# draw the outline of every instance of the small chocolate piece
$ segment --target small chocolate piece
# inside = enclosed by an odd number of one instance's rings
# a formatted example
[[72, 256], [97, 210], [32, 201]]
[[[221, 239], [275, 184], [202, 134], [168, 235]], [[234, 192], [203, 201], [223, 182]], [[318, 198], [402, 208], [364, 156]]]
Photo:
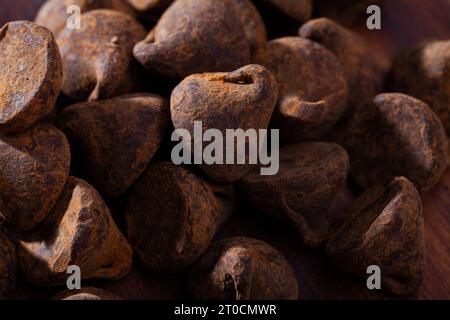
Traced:
[[435, 41], [424, 44], [399, 56], [394, 63], [392, 72], [390, 85], [392, 90], [412, 95], [426, 102], [430, 107], [438, 116], [442, 122], [446, 130], [448, 135], [450, 135], [450, 40], [446, 41]]
[[15, 285], [17, 273], [17, 268], [16, 249], [13, 243], [9, 239], [5, 233], [0, 229], [0, 299], [4, 298], [14, 287]]
[[349, 170], [349, 161], [348, 156], [344, 149], [337, 144], [318, 142], [312, 142], [282, 147], [280, 151], [280, 168], [278, 174], [271, 176], [262, 176], [256, 168], [239, 181], [239, 188], [247, 200], [256, 208], [262, 212], [276, 217], [295, 227], [298, 231], [303, 241], [307, 246], [316, 247], [322, 243], [334, 218], [331, 208], [340, 190], [345, 186]]
[[42, 119], [50, 113], [54, 107], [57, 98], [61, 90], [62, 82], [62, 64], [60, 55], [54, 38], [50, 31], [36, 24], [25, 21], [9, 22], [0, 29], [0, 131], [9, 133], [23, 131]]
[[367, 187], [374, 184], [382, 184], [397, 176], [405, 176], [414, 183], [419, 191], [426, 191], [436, 184], [447, 167], [447, 138], [441, 122], [432, 110], [423, 102], [410, 96], [396, 93], [378, 94], [371, 103], [357, 107], [346, 125], [344, 131], [342, 144], [349, 154], [351, 163], [351, 174], [361, 187]]
[[86, 287], [88, 288], [83, 288], [79, 290], [67, 290], [59, 293], [52, 298], [52, 300], [80, 300], [78, 301], [87, 300], [122, 300], [122, 299], [111, 293], [107, 291], [101, 289], [90, 287]]
[[121, 195], [145, 169], [159, 147], [169, 122], [169, 106], [167, 101], [161, 97], [149, 94], [135, 94], [99, 101], [95, 101], [77, 104], [66, 108], [58, 117], [58, 125], [68, 136], [74, 158], [74, 163], [83, 163], [83, 176], [101, 193], [114, 198]]
[[409, 294], [415, 291], [422, 281], [424, 272], [424, 229], [421, 199], [413, 184], [404, 177], [399, 177], [384, 185], [378, 185], [366, 190], [363, 194], [354, 201], [346, 215], [345, 219], [332, 230], [330, 238], [326, 245], [326, 252], [333, 264], [343, 271], [367, 278], [367, 268], [372, 265], [379, 266], [381, 273], [381, 287], [397, 295]]
[[138, 256], [147, 268], [153, 271], [163, 273], [170, 273], [178, 271], [192, 264], [209, 246], [215, 234], [232, 213], [234, 199], [232, 186], [223, 185], [213, 185], [180, 166], [167, 162], [160, 162], [150, 166], [136, 182], [130, 191], [126, 215], [128, 238]]
[[58, 202], [44, 221], [36, 228], [23, 236], [20, 242], [19, 255], [19, 265], [27, 280], [35, 284], [53, 286], [65, 284], [68, 277], [67, 268], [72, 265], [79, 266], [82, 279], [98, 278], [113, 279], [119, 279], [123, 277], [129, 272], [132, 262], [132, 250], [125, 238], [120, 232], [111, 216], [108, 208], [101, 197], [94, 188], [81, 179], [70, 177], [68, 182]]
[[[171, 98], [171, 116], [175, 129], [185, 129], [189, 131], [192, 138], [194, 137], [194, 121], [202, 121], [203, 133], [210, 128], [220, 130], [224, 138], [223, 145], [224, 154], [230, 152], [226, 147], [226, 129], [255, 129], [258, 134], [258, 129], [266, 129], [269, 123], [276, 103], [278, 91], [276, 81], [272, 74], [264, 67], [257, 65], [249, 65], [232, 72], [226, 73], [211, 73], [197, 74], [187, 77], [173, 90]], [[224, 182], [236, 181], [248, 172], [252, 168], [248, 161], [244, 164], [237, 164], [238, 150], [238, 144], [236, 139], [232, 142], [235, 147], [234, 164], [225, 164], [225, 158], [222, 164], [200, 164], [200, 169], [206, 173], [211, 179]], [[246, 138], [245, 145], [245, 154], [247, 160], [249, 155], [249, 142]]]
[[145, 30], [134, 18], [124, 13], [112, 10], [102, 9], [87, 12], [81, 15], [81, 29], [70, 29], [66, 28], [59, 33], [57, 39], [63, 62], [64, 77], [63, 82], [63, 93], [70, 98], [77, 101], [96, 100], [117, 96], [132, 91], [137, 85], [139, 77], [135, 68], [132, 52], [133, 45], [145, 36]]
[[148, 34], [147, 38], [134, 47], [134, 54], [137, 60], [148, 69], [169, 78], [180, 79], [192, 74], [203, 72], [220, 72], [231, 71], [250, 63], [250, 42], [246, 39], [244, 29], [235, 7], [230, 0], [223, 1], [213, 0], [176, 0], [165, 12], [154, 29]]
[[66, 183], [69, 174], [70, 164], [70, 148], [66, 138], [62, 132], [50, 125], [39, 125], [20, 134], [0, 137], [0, 196], [5, 204], [2, 213], [8, 225], [20, 230], [28, 230], [33, 228], [45, 218], [57, 201]]
[[56, 37], [60, 31], [65, 28], [70, 17], [74, 12], [68, 12], [69, 6], [76, 6], [80, 9], [80, 13], [83, 13], [97, 9], [110, 9], [120, 11], [134, 16], [133, 10], [122, 0], [47, 0], [42, 6], [37, 14], [35, 21], [36, 23], [49, 29]]
[[195, 299], [220, 300], [293, 300], [298, 298], [298, 286], [294, 273], [286, 259], [275, 249], [263, 241], [244, 237], [232, 237], [215, 242], [201, 258], [195, 263], [188, 279], [188, 291], [190, 296]]
[[336, 57], [321, 45], [310, 40], [298, 37], [284, 37], [269, 42], [267, 47], [257, 51], [255, 58], [256, 62], [266, 67], [273, 72], [278, 83], [279, 89], [278, 105], [274, 117], [274, 125], [280, 128], [281, 138], [286, 142], [293, 143], [308, 140], [316, 140], [333, 128], [345, 110], [347, 98], [347, 82], [340, 64]]
[[381, 92], [383, 87], [384, 73], [381, 63], [373, 52], [373, 49], [366, 43], [364, 39], [354, 32], [327, 18], [318, 18], [310, 21], [302, 26], [299, 31], [301, 36], [317, 42], [321, 44], [337, 56], [341, 64], [348, 82], [349, 95], [348, 102], [350, 109], [353, 109], [355, 105], [363, 104], [373, 98], [374, 95]]

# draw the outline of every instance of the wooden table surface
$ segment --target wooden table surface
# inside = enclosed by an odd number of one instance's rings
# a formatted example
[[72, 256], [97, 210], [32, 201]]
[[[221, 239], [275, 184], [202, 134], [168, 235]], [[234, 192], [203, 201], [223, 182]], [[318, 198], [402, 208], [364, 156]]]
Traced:
[[[365, 281], [338, 272], [330, 265], [321, 249], [309, 249], [302, 246], [295, 232], [276, 222], [259, 214], [250, 208], [242, 208], [220, 232], [218, 238], [234, 235], [244, 235], [256, 237], [266, 241], [281, 251], [291, 263], [297, 276], [302, 299], [386, 299], [395, 298], [383, 291], [369, 291], [365, 285]], [[389, 60], [399, 52], [423, 40], [433, 38], [450, 39], [450, 0], [386, 0], [382, 11], [382, 31], [369, 31], [361, 27], [356, 27], [371, 43], [376, 53], [384, 58], [387, 69], [389, 65]], [[422, 196], [424, 209], [426, 244], [426, 268], [424, 281], [417, 293], [407, 298], [418, 299], [450, 299], [450, 170], [447, 170], [439, 184], [432, 190]], [[151, 275], [136, 260], [132, 272], [125, 278], [118, 282], [96, 281], [84, 281], [83, 286], [98, 286], [111, 291], [126, 299], [171, 299], [184, 297], [185, 273], [169, 276]], [[43, 0], [0, 0], [0, 26], [9, 20], [33, 19], [36, 11]], [[58, 288], [49, 289], [32, 287], [20, 280], [18, 286], [11, 297], [15, 299], [46, 298], [57, 292]], [[352, 199], [352, 193], [343, 193], [338, 208], [343, 208]]]

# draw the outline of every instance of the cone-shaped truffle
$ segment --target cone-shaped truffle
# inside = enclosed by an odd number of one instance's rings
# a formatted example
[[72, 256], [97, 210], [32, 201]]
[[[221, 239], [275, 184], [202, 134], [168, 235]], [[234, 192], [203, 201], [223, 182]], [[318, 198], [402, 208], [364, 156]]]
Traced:
[[384, 72], [381, 63], [377, 58], [373, 51], [362, 37], [350, 30], [327, 18], [318, 18], [310, 21], [302, 26], [299, 32], [302, 37], [312, 40], [321, 44], [338, 57], [348, 82], [348, 90], [349, 92], [348, 103], [351, 108], [356, 105], [365, 103], [375, 95], [381, 91], [383, 86]]
[[363, 187], [384, 183], [397, 176], [405, 176], [415, 184], [419, 191], [424, 191], [429, 189], [437, 183], [447, 167], [447, 138], [441, 122], [434, 112], [423, 102], [410, 96], [394, 93], [378, 94], [369, 104], [359, 106], [352, 115], [345, 127], [342, 144], [349, 154], [351, 163], [351, 173], [357, 182]]
[[9, 22], [0, 29], [0, 131], [7, 132], [17, 132], [25, 130], [49, 114], [53, 109], [57, 98], [61, 90], [62, 82], [62, 65], [61, 58], [54, 38], [50, 31], [36, 24], [25, 21]]
[[35, 21], [36, 23], [49, 29], [56, 36], [61, 30], [67, 26], [70, 16], [76, 12], [67, 11], [73, 6], [77, 6], [82, 14], [83, 13], [97, 9], [110, 9], [120, 11], [128, 14], [133, 15], [133, 10], [122, 0], [47, 0], [42, 6], [36, 16]]
[[[171, 98], [171, 116], [175, 129], [187, 129], [194, 140], [195, 126], [195, 121], [202, 121], [203, 132], [209, 129], [218, 129], [223, 135], [223, 154], [218, 155], [222, 158], [224, 164], [203, 164], [199, 167], [211, 178], [218, 181], [231, 182], [237, 180], [248, 172], [251, 168], [248, 160], [243, 164], [238, 164], [238, 155], [241, 154], [248, 159], [249, 155], [249, 145], [253, 142], [246, 140], [244, 152], [238, 145], [237, 139], [233, 140], [233, 145], [235, 149], [233, 165], [226, 164], [225, 153], [233, 152], [226, 148], [226, 129], [255, 129], [258, 135], [258, 129], [267, 129], [277, 98], [277, 83], [272, 74], [264, 67], [257, 65], [249, 65], [229, 73], [209, 73], [192, 75], [184, 80], [173, 90]], [[196, 152], [193, 147], [191, 152]]]
[[403, 54], [397, 58], [394, 64], [390, 85], [392, 90], [412, 95], [426, 102], [430, 107], [438, 116], [446, 129], [448, 135], [450, 135], [450, 40], [446, 41], [436, 41], [427, 43]]
[[178, 271], [192, 264], [209, 246], [215, 234], [232, 213], [234, 199], [232, 186], [213, 185], [180, 166], [176, 166], [168, 162], [160, 162], [150, 166], [136, 182], [130, 192], [126, 216], [129, 241], [133, 246], [137, 255], [150, 270], [163, 273], [169, 273]]
[[332, 230], [330, 238], [327, 242], [326, 251], [333, 264], [343, 271], [367, 278], [367, 268], [372, 265], [379, 266], [381, 273], [381, 287], [387, 289], [395, 294], [409, 294], [415, 291], [422, 281], [424, 269], [424, 230], [421, 199], [413, 184], [405, 178], [399, 177], [384, 185], [373, 186], [355, 200], [347, 213], [345, 219]]
[[105, 9], [86, 12], [81, 15], [81, 29], [70, 29], [66, 28], [59, 33], [57, 39], [63, 62], [63, 69], [64, 75], [62, 92], [68, 97], [77, 101], [96, 100], [107, 98], [130, 92], [135, 87], [138, 76], [135, 67], [132, 52], [133, 45], [145, 36], [145, 30], [133, 17], [121, 12]]
[[152, 71], [174, 79], [181, 79], [194, 73], [205, 72], [217, 72], [230, 71], [250, 63], [250, 45], [246, 37], [240, 18], [230, 0], [223, 1], [215, 0], [176, 0], [165, 12], [154, 29], [149, 34], [146, 39], [134, 46], [134, 54], [137, 60], [148, 69]]
[[266, 67], [273, 72], [278, 83], [279, 89], [278, 105], [274, 117], [274, 125], [280, 128], [282, 139], [287, 142], [297, 142], [307, 140], [317, 139], [326, 134], [337, 122], [345, 110], [347, 97], [347, 82], [340, 64], [336, 57], [321, 45], [310, 40], [297, 37], [284, 37], [269, 42], [267, 47], [258, 51], [255, 58], [256, 62]]
[[286, 259], [275, 249], [263, 241], [244, 237], [233, 237], [224, 239], [214, 243], [208, 250], [194, 265], [188, 279], [188, 293], [193, 299], [232, 300], [293, 300], [298, 298], [298, 286], [294, 273]]
[[95, 187], [101, 193], [113, 198], [121, 195], [145, 169], [160, 145], [170, 119], [168, 102], [164, 98], [149, 94], [133, 94], [105, 100], [82, 103], [68, 107], [58, 116], [58, 125], [66, 133], [72, 148], [75, 164], [83, 164], [83, 177]]
[[294, 226], [298, 231], [304, 243], [309, 246], [319, 246], [324, 239], [333, 220], [331, 208], [341, 188], [345, 186], [349, 170], [349, 161], [348, 156], [344, 149], [337, 144], [317, 142], [292, 145], [281, 148], [280, 153], [280, 167], [278, 173], [272, 176], [261, 176], [258, 169], [253, 170], [239, 181], [239, 188], [243, 193], [246, 199], [256, 208], [262, 212], [276, 217]]
[[79, 267], [82, 279], [96, 278], [115, 279], [121, 278], [129, 272], [132, 262], [132, 250], [125, 238], [120, 232], [110, 214], [109, 210], [103, 200], [94, 188], [81, 179], [70, 177], [68, 182], [58, 202], [44, 221], [36, 228], [22, 237], [19, 250], [19, 266], [28, 281], [36, 284], [52, 286], [65, 284], [68, 276], [67, 271], [68, 266], [75, 265]]
[[2, 136], [0, 140], [0, 195], [4, 203], [4, 208], [2, 212], [8, 225], [21, 230], [28, 230], [34, 227], [45, 218], [58, 199], [68, 178], [70, 166], [70, 148], [66, 138], [62, 132], [50, 125], [39, 125], [18, 135]]

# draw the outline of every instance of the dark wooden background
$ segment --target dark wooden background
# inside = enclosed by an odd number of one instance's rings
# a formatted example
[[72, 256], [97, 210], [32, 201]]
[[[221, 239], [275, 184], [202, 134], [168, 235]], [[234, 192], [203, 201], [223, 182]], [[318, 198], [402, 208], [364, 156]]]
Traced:
[[[299, 285], [301, 298], [306, 299], [386, 299], [395, 298], [383, 291], [370, 291], [366, 288], [364, 279], [357, 279], [334, 270], [327, 260], [321, 249], [310, 249], [304, 248], [293, 230], [288, 230], [277, 222], [264, 217], [248, 208], [231, 219], [217, 237], [240, 235], [252, 236], [266, 241], [280, 250], [290, 261], [296, 273]], [[450, 0], [386, 0], [382, 9], [382, 31], [369, 31], [363, 27], [353, 26], [370, 41], [376, 54], [383, 58], [388, 69], [390, 59], [402, 50], [424, 40], [433, 38], [450, 39]], [[450, 299], [450, 170], [447, 170], [441, 181], [434, 189], [423, 195], [426, 239], [426, 269], [424, 282], [417, 293], [407, 298], [414, 299]], [[132, 271], [127, 277], [118, 282], [96, 281], [84, 281], [83, 286], [97, 286], [109, 290], [126, 299], [172, 299], [184, 297], [185, 273], [169, 276], [151, 275], [136, 261]], [[0, 0], [0, 26], [9, 20], [33, 19], [37, 9], [44, 0]], [[48, 298], [62, 288], [34, 288], [22, 281], [19, 281], [18, 287], [12, 295], [12, 299]], [[354, 196], [349, 192], [343, 192], [337, 209], [344, 207]]]

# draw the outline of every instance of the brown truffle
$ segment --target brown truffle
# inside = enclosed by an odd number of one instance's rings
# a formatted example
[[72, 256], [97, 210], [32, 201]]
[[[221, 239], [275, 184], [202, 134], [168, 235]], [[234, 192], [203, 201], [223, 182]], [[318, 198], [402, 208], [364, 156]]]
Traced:
[[0, 29], [0, 131], [13, 132], [22, 131], [30, 127], [50, 113], [54, 107], [57, 98], [61, 90], [62, 82], [62, 67], [61, 58], [54, 38], [50, 31], [33, 23], [24, 21], [9, 22]]
[[294, 273], [286, 259], [275, 249], [263, 241], [244, 237], [232, 237], [215, 242], [208, 250], [194, 265], [188, 279], [188, 291], [190, 296], [195, 299], [234, 300], [293, 300], [298, 298], [298, 286]]
[[[224, 138], [223, 145], [224, 155], [219, 155], [224, 164], [203, 164], [199, 167], [211, 178], [218, 181], [231, 182], [237, 180], [248, 172], [251, 168], [249, 161], [245, 161], [246, 164], [238, 164], [238, 153], [244, 154], [238, 147], [237, 138], [233, 142], [235, 150], [226, 150], [226, 129], [255, 129], [257, 134], [259, 129], [267, 128], [276, 103], [278, 93], [276, 80], [266, 68], [258, 65], [249, 65], [229, 73], [210, 73], [191, 75], [184, 80], [172, 91], [171, 102], [171, 116], [175, 129], [185, 129], [189, 131], [192, 138], [194, 137], [194, 121], [202, 121], [203, 132], [209, 129], [219, 129]], [[225, 153], [235, 151], [233, 165], [226, 164]], [[246, 139], [245, 144], [245, 157], [249, 158], [249, 146], [251, 142]]]
[[154, 29], [149, 34], [146, 39], [134, 46], [134, 55], [139, 62], [150, 70], [170, 78], [181, 79], [191, 74], [201, 72], [230, 71], [250, 63], [250, 44], [246, 38], [240, 17], [236, 14], [235, 7], [229, 0], [224, 1], [210, 0], [176, 0], [165, 12]]
[[413, 95], [427, 103], [436, 113], [441, 120], [448, 134], [450, 135], [450, 40], [446, 41], [435, 41], [424, 44], [399, 56], [395, 61], [392, 73], [390, 87], [395, 91], [402, 92]]
[[113, 294], [107, 291], [101, 289], [90, 287], [86, 287], [88, 288], [83, 288], [79, 290], [66, 290], [55, 295], [51, 300], [80, 300], [78, 301], [87, 300], [121, 300], [120, 298]]
[[102, 9], [87, 12], [81, 15], [81, 29], [65, 29], [59, 33], [57, 39], [63, 62], [64, 79], [63, 84], [63, 93], [70, 98], [79, 101], [104, 99], [132, 91], [137, 85], [138, 78], [133, 59], [132, 52], [133, 45], [145, 36], [145, 30], [135, 19], [124, 13], [111, 10]]
[[58, 122], [59, 126], [67, 135], [72, 148], [75, 163], [80, 163], [84, 164], [83, 175], [101, 193], [111, 197], [119, 197], [145, 169], [158, 148], [166, 130], [170, 118], [168, 102], [163, 98], [155, 95], [147, 94], [133, 94], [105, 100], [82, 103], [68, 107], [59, 115]]
[[12, 136], [1, 136], [0, 141], [0, 195], [4, 203], [3, 215], [5, 216], [6, 223], [20, 230], [28, 230], [34, 227], [45, 218], [60, 196], [68, 177], [70, 165], [70, 147], [64, 134], [52, 126], [48, 125], [39, 125], [20, 134]]
[[384, 75], [384, 71], [381, 62], [373, 52], [372, 48], [368, 45], [362, 37], [350, 30], [327, 18], [318, 18], [310, 21], [302, 26], [299, 32], [301, 36], [320, 43], [337, 56], [343, 68], [344, 73], [348, 81], [349, 96], [348, 103], [351, 108], [356, 105], [365, 103], [382, 90]]
[[339, 191], [345, 186], [349, 170], [349, 161], [348, 156], [344, 149], [337, 144], [318, 142], [312, 142], [282, 147], [280, 151], [280, 168], [277, 174], [272, 176], [261, 176], [258, 170], [254, 170], [245, 176], [239, 183], [239, 187], [245, 198], [255, 207], [266, 214], [274, 216], [294, 226], [298, 231], [304, 243], [309, 246], [315, 247], [320, 245], [323, 241], [333, 220], [331, 209]]
[[431, 109], [423, 102], [407, 95], [395, 93], [378, 94], [369, 104], [359, 106], [352, 115], [345, 127], [342, 142], [350, 157], [351, 165], [351, 174], [361, 187], [367, 187], [373, 184], [380, 184], [388, 181], [397, 176], [404, 176], [413, 182], [420, 191], [428, 190], [439, 181], [447, 166], [447, 138], [441, 122]]
[[35, 21], [36, 23], [45, 27], [52, 31], [55, 36], [66, 26], [68, 19], [73, 12], [68, 12], [68, 8], [71, 6], [78, 6], [81, 14], [96, 9], [110, 9], [120, 11], [132, 15], [134, 14], [132, 9], [122, 0], [47, 0], [42, 6], [36, 16]]
[[126, 216], [128, 235], [129, 240], [138, 256], [147, 268], [153, 271], [164, 273], [176, 272], [192, 264], [209, 246], [215, 234], [231, 214], [233, 201], [233, 191], [231, 186], [212, 185], [184, 168], [168, 162], [160, 162], [150, 166], [136, 182], [130, 192]]
[[297, 20], [298, 22], [303, 23], [308, 20], [311, 16], [312, 12], [312, 0], [255, 0], [255, 2], [259, 2], [265, 4], [267, 4], [279, 10], [285, 14]]
[[67, 267], [74, 264], [80, 268], [82, 279], [96, 278], [117, 279], [121, 278], [129, 272], [132, 262], [132, 252], [131, 248], [111, 217], [109, 210], [103, 200], [94, 188], [81, 179], [70, 177], [58, 202], [44, 221], [35, 229], [24, 235], [20, 243], [19, 254], [19, 265], [27, 280], [33, 283], [52, 286], [65, 284], [68, 278]]
[[154, 14], [163, 10], [167, 8], [174, 0], [126, 0], [131, 6], [131, 7], [139, 13], [144, 16]]
[[0, 299], [4, 298], [6, 294], [7, 294], [14, 288], [17, 272], [16, 249], [13, 243], [9, 239], [5, 233], [0, 229]]
[[258, 51], [255, 58], [256, 62], [270, 69], [274, 74], [277, 80], [279, 88], [278, 104], [274, 117], [274, 125], [280, 128], [281, 138], [286, 142], [297, 142], [307, 140], [315, 140], [326, 134], [337, 122], [345, 110], [347, 98], [347, 82], [339, 62], [335, 56], [321, 45], [310, 40], [297, 37], [284, 37], [269, 42], [267, 47]]
[[384, 185], [378, 185], [366, 190], [351, 206], [345, 218], [332, 232], [326, 246], [326, 251], [333, 264], [343, 271], [367, 278], [367, 268], [372, 265], [378, 266], [381, 271], [381, 287], [387, 289], [395, 294], [408, 294], [414, 292], [422, 281], [424, 270], [424, 230], [421, 199], [413, 184], [404, 177], [399, 177]]

